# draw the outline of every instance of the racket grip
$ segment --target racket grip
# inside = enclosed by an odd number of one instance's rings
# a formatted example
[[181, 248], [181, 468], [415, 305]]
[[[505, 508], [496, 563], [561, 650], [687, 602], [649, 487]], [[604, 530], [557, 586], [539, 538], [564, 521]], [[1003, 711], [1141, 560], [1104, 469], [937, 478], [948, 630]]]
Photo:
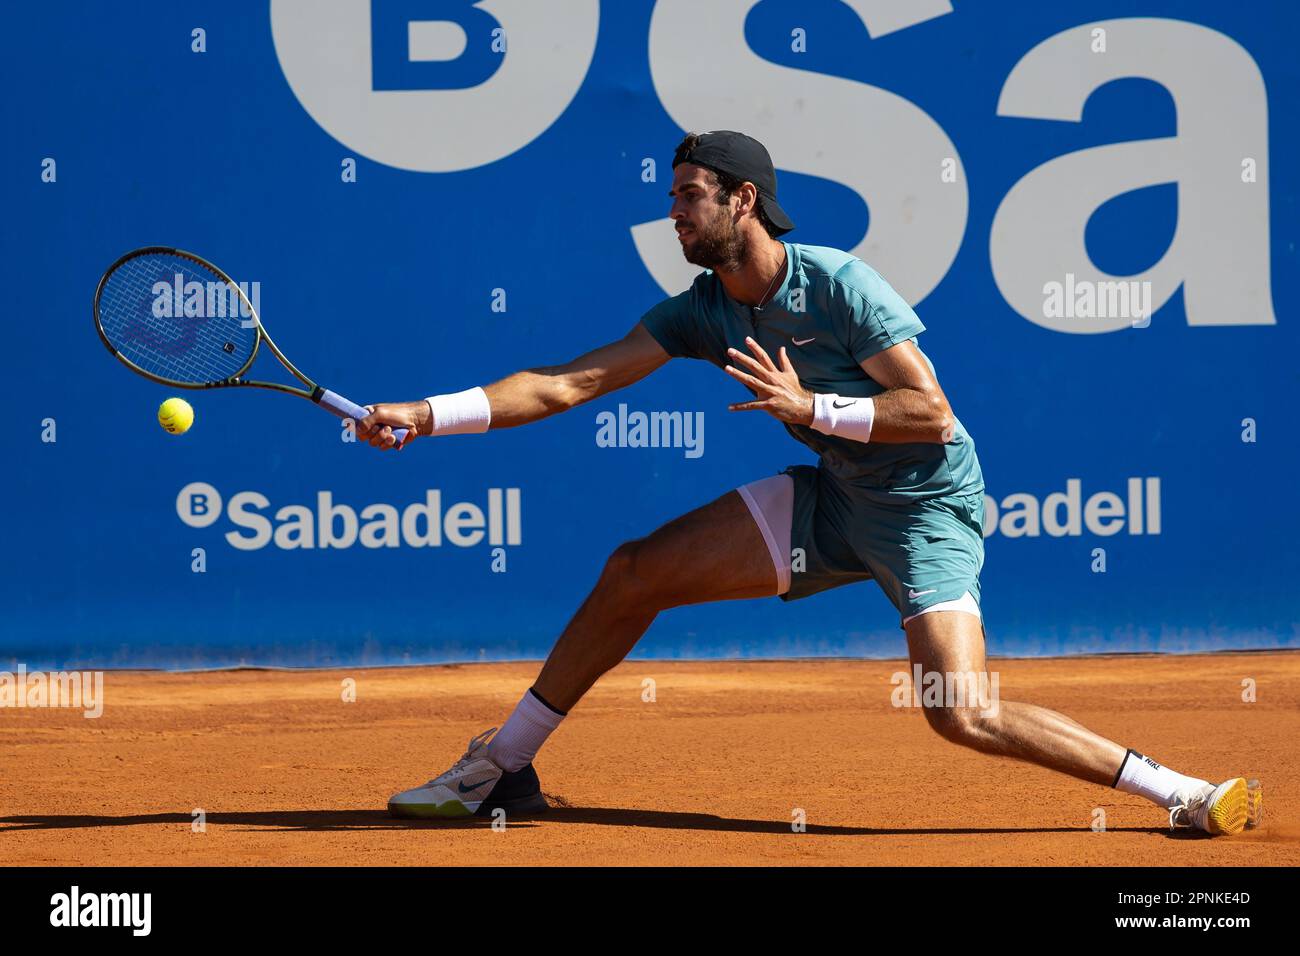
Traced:
[[[370, 413], [363, 407], [355, 404], [338, 394], [326, 389], [321, 389], [315, 399], [319, 405], [341, 418], [348, 419], [358, 422], [365, 418]], [[399, 445], [403, 442], [408, 432], [407, 428], [398, 428], [393, 430], [394, 437]]]

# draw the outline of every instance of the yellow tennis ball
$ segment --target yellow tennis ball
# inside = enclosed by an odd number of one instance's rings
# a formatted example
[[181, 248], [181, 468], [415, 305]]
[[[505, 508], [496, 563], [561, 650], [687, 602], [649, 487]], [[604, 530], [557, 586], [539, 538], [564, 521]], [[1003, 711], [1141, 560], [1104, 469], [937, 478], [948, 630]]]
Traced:
[[171, 434], [183, 434], [190, 428], [194, 420], [194, 410], [188, 402], [180, 398], [172, 397], [164, 401], [160, 406], [158, 412], [158, 420], [163, 429]]

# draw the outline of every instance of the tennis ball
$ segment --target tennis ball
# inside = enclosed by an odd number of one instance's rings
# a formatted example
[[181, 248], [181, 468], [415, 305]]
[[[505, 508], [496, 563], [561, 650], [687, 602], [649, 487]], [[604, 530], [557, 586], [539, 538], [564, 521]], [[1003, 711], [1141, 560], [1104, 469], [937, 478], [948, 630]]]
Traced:
[[164, 401], [160, 406], [158, 412], [158, 420], [163, 429], [171, 434], [183, 434], [190, 428], [194, 420], [194, 411], [190, 404], [181, 398], [172, 397]]

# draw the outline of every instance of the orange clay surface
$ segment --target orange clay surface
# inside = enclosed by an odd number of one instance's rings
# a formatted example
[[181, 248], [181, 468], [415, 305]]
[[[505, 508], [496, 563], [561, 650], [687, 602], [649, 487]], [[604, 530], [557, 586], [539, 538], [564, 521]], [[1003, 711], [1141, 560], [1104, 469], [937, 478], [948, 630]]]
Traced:
[[[1000, 697], [1048, 706], [1180, 770], [1218, 782], [1233, 775], [1258, 776], [1266, 789], [1264, 827], [1227, 839], [1166, 832], [1166, 813], [1141, 799], [1014, 761], [987, 757], [948, 743], [930, 731], [920, 710], [891, 707], [891, 678], [905, 663], [873, 661], [713, 662], [625, 662], [601, 681], [554, 735], [536, 762], [553, 811], [494, 831], [486, 821], [407, 823], [386, 816], [386, 797], [435, 776], [460, 756], [470, 736], [502, 721], [539, 668], [529, 663], [334, 671], [201, 673], [107, 672], [103, 718], [86, 720], [78, 710], [0, 709], [0, 845], [6, 865], [1021, 865], [1300, 865], [1300, 654], [1283, 652], [1172, 657], [1149, 656], [990, 661], [1000, 675]], [[191, 810], [206, 812], [206, 833], [191, 832]], [[356, 680], [356, 702], [341, 700], [344, 679]], [[1245, 678], [1255, 681], [1257, 702], [1241, 701]], [[806, 813], [806, 832], [791, 831], [796, 807]], [[1096, 810], [1104, 810], [1106, 833], [1091, 830]], [[655, 701], [642, 700], [646, 678], [654, 679]]]

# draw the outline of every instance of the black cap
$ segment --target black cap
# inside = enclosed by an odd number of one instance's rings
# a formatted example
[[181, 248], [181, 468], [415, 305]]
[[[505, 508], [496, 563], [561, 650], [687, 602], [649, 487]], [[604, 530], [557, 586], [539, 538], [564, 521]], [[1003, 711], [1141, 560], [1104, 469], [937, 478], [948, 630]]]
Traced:
[[699, 142], [691, 149], [679, 148], [672, 165], [674, 169], [682, 163], [691, 163], [753, 183], [762, 201], [762, 208], [781, 235], [795, 228], [794, 223], [776, 201], [777, 184], [775, 171], [768, 150], [756, 139], [739, 132], [719, 130], [697, 134]]

